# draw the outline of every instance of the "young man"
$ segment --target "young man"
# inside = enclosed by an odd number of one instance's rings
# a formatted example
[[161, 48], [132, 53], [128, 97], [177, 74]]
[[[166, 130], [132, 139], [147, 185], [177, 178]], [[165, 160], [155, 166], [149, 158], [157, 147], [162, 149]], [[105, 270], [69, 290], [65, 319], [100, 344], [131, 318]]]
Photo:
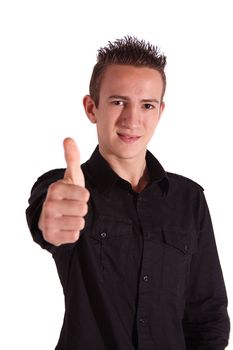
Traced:
[[90, 95], [85, 96], [83, 102], [86, 113], [91, 122], [96, 124], [99, 144], [90, 159], [80, 167], [78, 149], [74, 141], [68, 138], [63, 141], [67, 168], [53, 170], [40, 177], [33, 187], [27, 211], [27, 220], [34, 240], [53, 254], [65, 295], [65, 315], [57, 350], [131, 350], [135, 349], [156, 350], [180, 350], [189, 349], [222, 350], [227, 346], [229, 333], [229, 320], [227, 312], [227, 299], [224, 282], [217, 252], [211, 220], [202, 187], [191, 180], [165, 171], [158, 161], [147, 149], [147, 145], [159, 121], [164, 108], [163, 98], [166, 85], [165, 68], [166, 58], [152, 45], [131, 37], [124, 37], [99, 50], [98, 59], [93, 71], [90, 84]]

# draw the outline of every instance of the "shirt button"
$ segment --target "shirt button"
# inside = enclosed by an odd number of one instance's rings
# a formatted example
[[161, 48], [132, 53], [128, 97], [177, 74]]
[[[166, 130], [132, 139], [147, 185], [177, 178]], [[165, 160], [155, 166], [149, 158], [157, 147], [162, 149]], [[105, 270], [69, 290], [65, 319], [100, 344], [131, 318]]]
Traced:
[[144, 318], [140, 318], [139, 321], [140, 324], [144, 326], [146, 322]]
[[106, 232], [103, 232], [99, 235], [103, 238], [106, 238], [107, 234]]
[[143, 278], [144, 282], [148, 282], [149, 281], [149, 277], [147, 275], [143, 276]]
[[187, 252], [189, 248], [187, 244], [184, 246], [184, 250]]

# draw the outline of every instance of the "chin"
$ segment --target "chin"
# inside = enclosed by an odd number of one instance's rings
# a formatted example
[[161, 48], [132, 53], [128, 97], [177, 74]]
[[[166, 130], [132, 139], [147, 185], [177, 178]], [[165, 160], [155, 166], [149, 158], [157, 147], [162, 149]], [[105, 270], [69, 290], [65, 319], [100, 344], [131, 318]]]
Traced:
[[117, 158], [122, 159], [132, 159], [138, 157], [140, 153], [138, 152], [127, 151], [124, 151], [120, 152], [116, 152], [115, 155]]

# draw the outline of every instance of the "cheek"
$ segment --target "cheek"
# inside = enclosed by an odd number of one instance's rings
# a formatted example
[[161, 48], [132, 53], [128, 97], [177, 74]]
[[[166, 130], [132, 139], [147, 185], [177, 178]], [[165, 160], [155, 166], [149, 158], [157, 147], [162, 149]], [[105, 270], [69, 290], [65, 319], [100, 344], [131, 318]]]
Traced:
[[150, 133], [154, 133], [153, 132], [157, 125], [159, 121], [159, 117], [155, 117], [157, 118], [150, 118], [146, 119], [146, 120], [144, 124], [145, 129]]
[[98, 135], [103, 139], [107, 139], [111, 134], [112, 126], [112, 124], [108, 118], [102, 118], [98, 120], [96, 124], [97, 130]]
[[116, 126], [118, 122], [118, 116], [113, 114], [113, 113], [106, 113], [102, 115], [101, 116], [97, 122], [98, 127], [102, 130], [102, 132], [109, 130], [109, 131], [113, 130]]

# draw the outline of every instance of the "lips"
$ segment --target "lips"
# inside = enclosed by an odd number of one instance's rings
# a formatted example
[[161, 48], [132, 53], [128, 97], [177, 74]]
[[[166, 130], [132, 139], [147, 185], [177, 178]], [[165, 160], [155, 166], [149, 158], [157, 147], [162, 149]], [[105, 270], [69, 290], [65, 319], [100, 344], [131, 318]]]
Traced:
[[119, 137], [121, 140], [122, 141], [126, 143], [133, 143], [139, 140], [140, 136], [127, 134], [121, 133], [117, 133]]

